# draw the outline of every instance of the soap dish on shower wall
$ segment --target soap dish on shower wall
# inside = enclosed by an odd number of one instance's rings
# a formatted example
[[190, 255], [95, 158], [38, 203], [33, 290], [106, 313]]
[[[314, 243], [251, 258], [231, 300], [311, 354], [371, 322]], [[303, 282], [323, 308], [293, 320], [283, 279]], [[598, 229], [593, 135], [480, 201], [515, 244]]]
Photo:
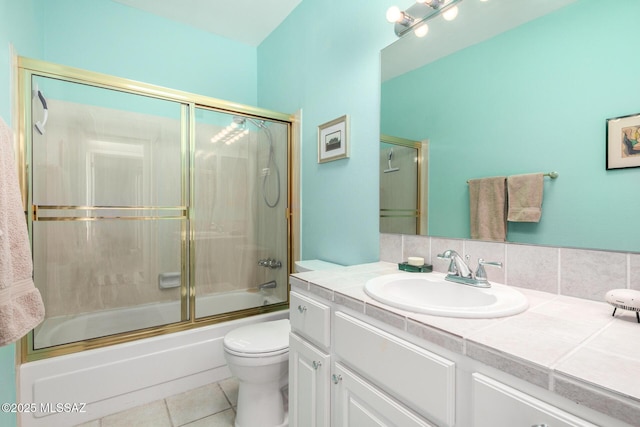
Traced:
[[403, 262], [398, 264], [400, 270], [401, 270], [409, 272], [432, 272], [432, 265], [426, 264], [421, 265], [423, 266], [416, 266], [408, 264], [408, 262]]
[[624, 310], [633, 311], [636, 313], [637, 322], [640, 323], [640, 291], [628, 289], [614, 289], [606, 293], [605, 298], [606, 302], [614, 306], [614, 310], [611, 316], [615, 316], [616, 310], [619, 308]]

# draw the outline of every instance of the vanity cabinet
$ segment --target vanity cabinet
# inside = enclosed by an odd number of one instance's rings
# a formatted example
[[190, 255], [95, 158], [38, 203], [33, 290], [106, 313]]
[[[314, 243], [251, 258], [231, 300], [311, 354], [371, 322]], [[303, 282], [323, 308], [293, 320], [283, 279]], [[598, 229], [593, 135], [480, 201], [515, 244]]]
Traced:
[[289, 424], [293, 427], [330, 427], [330, 392], [331, 358], [328, 352], [330, 341], [330, 322], [331, 310], [329, 306], [294, 292], [290, 294], [290, 319], [291, 325], [289, 357]]
[[574, 416], [556, 407], [537, 399], [511, 387], [479, 373], [472, 374], [473, 412], [474, 427], [511, 427], [515, 426], [580, 427], [597, 427], [597, 426]]
[[[380, 426], [398, 426], [437, 427], [408, 406], [423, 408], [422, 413], [432, 412], [444, 420], [442, 426], [453, 426], [455, 365], [450, 362], [342, 312], [336, 312], [333, 316], [333, 338], [331, 332], [331, 307], [321, 302], [292, 291], [290, 297], [291, 304], [290, 315], [291, 325], [289, 371], [289, 422], [292, 427], [350, 426], [357, 427], [373, 425]], [[415, 365], [422, 367], [418, 372], [410, 368]], [[449, 391], [443, 394], [440, 384]]]
[[289, 380], [289, 421], [291, 427], [361, 427], [366, 426], [457, 427], [610, 427], [628, 425], [596, 413], [577, 412], [591, 421], [582, 419], [566, 411], [576, 407], [558, 396], [497, 371], [467, 357], [421, 341], [361, 313], [348, 309], [310, 293], [291, 291], [290, 375]]
[[334, 395], [333, 420], [332, 426], [337, 427], [388, 426], [425, 427], [436, 427], [421, 418], [401, 404], [384, 393], [370, 383], [366, 381], [340, 363], [334, 363], [332, 378], [334, 385], [333, 391]]
[[342, 312], [338, 311], [334, 315], [334, 339], [332, 352], [337, 358], [365, 378], [370, 383], [385, 391], [416, 411], [421, 415], [436, 422], [441, 426], [453, 427], [455, 416], [455, 363]]
[[330, 427], [330, 385], [329, 381], [331, 364], [329, 355], [321, 351], [294, 333], [290, 333], [289, 372], [289, 422], [291, 426]]

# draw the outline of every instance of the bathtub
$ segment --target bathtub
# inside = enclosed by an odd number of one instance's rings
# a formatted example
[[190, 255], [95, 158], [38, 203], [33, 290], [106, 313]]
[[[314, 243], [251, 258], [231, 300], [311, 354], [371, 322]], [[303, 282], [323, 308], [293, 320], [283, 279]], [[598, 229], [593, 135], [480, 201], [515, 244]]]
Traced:
[[[71, 342], [112, 335], [129, 331], [132, 325], [140, 329], [180, 322], [180, 301], [170, 301], [102, 311], [72, 315], [59, 316], [47, 319], [40, 325], [36, 329], [34, 340], [36, 348], [45, 348]], [[279, 302], [275, 297], [256, 292], [236, 291], [198, 297], [196, 304], [196, 318], [240, 310], [249, 307], [255, 307]]]
[[[29, 411], [18, 414], [21, 427], [65, 427], [83, 423], [227, 378], [231, 375], [226, 365], [223, 348], [223, 337], [228, 331], [243, 325], [289, 317], [288, 309], [189, 330], [27, 363], [20, 365], [18, 372], [18, 403], [28, 406]], [[39, 329], [40, 338], [49, 342], [60, 340], [66, 327], [84, 327], [90, 322], [104, 324], [107, 334], [111, 323], [117, 326], [122, 318], [141, 315], [144, 310], [159, 311], [157, 305], [131, 308], [129, 314], [119, 310], [84, 315], [66, 319], [66, 325], [60, 319], [45, 328]], [[208, 313], [213, 312], [219, 306], [221, 310], [229, 311], [232, 305], [242, 299], [264, 297], [258, 293], [238, 292], [204, 299], [201, 303]]]

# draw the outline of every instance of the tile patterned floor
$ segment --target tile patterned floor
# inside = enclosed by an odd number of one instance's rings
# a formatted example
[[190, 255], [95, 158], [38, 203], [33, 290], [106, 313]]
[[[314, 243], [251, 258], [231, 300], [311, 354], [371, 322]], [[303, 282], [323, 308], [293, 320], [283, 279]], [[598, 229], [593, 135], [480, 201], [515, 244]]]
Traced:
[[207, 427], [233, 427], [234, 424], [238, 385], [236, 380], [232, 378], [220, 382], [208, 385], [144, 405], [137, 407], [77, 426], [78, 427]]

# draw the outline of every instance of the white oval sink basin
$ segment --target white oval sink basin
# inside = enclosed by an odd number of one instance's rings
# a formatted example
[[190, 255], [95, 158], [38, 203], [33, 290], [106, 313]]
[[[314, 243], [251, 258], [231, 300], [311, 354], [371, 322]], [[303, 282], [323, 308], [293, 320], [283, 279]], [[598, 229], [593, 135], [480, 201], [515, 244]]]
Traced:
[[516, 290], [501, 284], [492, 283], [491, 288], [479, 288], [444, 280], [445, 275], [440, 273], [399, 273], [381, 276], [370, 280], [365, 284], [364, 290], [373, 299], [391, 306], [409, 311], [447, 317], [478, 318], [491, 318], [508, 316], [520, 313], [528, 308], [528, 301], [524, 295]]

